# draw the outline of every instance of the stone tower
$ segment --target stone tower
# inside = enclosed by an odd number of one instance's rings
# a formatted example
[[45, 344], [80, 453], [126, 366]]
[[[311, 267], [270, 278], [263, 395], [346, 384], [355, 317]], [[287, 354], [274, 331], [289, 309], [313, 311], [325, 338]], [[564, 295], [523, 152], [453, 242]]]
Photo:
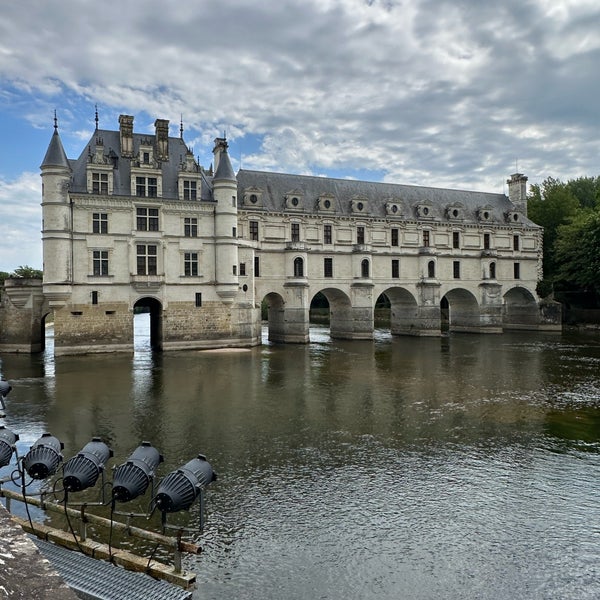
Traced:
[[213, 179], [213, 193], [216, 204], [215, 209], [216, 273], [217, 293], [224, 302], [232, 302], [238, 290], [238, 276], [237, 272], [238, 256], [237, 223], [237, 180], [227, 152], [228, 144], [224, 138], [215, 138], [214, 157], [215, 171]]
[[72, 208], [69, 196], [69, 185], [71, 177], [71, 169], [58, 132], [56, 116], [54, 122], [54, 131], [41, 166], [42, 188], [42, 228], [43, 250], [44, 293], [50, 301], [66, 299], [71, 292], [73, 270], [72, 243]]

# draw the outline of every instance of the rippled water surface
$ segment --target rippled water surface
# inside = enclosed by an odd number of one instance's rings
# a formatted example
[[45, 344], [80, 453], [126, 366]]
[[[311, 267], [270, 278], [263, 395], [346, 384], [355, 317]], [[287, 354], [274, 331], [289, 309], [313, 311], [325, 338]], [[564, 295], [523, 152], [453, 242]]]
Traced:
[[[140, 320], [135, 356], [34, 357], [1, 355], [0, 371], [14, 383], [4, 423], [19, 434], [22, 453], [46, 430], [65, 442], [65, 457], [75, 454], [93, 435], [101, 435], [114, 450], [117, 465], [143, 440], [150, 440], [166, 457], [160, 476], [201, 452], [207, 456], [220, 477], [207, 491], [207, 528], [192, 536], [205, 549], [200, 556], [186, 559], [186, 567], [198, 572], [196, 598], [323, 599], [600, 599], [600, 337], [591, 335], [514, 333], [483, 336], [457, 335], [440, 339], [394, 338], [381, 331], [373, 342], [330, 341], [327, 329], [312, 329], [310, 346], [270, 345], [243, 351], [186, 352], [151, 355], [145, 347], [145, 324]], [[198, 521], [198, 505], [190, 512], [172, 517], [193, 527]]]

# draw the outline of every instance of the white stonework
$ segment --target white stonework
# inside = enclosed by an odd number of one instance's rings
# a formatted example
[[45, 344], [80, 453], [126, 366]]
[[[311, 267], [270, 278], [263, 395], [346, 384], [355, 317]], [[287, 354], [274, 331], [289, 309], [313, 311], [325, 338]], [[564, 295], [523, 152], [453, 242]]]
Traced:
[[527, 218], [526, 177], [516, 173], [508, 182], [513, 199], [505, 195], [248, 171], [233, 172], [224, 138], [215, 140], [215, 170], [200, 167], [181, 137], [167, 137], [168, 122], [157, 119], [155, 136], [133, 133], [133, 116], [121, 115], [119, 131], [97, 130], [77, 160], [67, 160], [56, 128], [42, 166], [43, 198], [44, 295], [54, 315], [56, 353], [132, 350], [134, 307], [147, 306], [152, 314], [152, 345], [162, 349], [250, 346], [260, 344], [261, 302], [269, 306], [269, 335], [274, 341], [307, 342], [310, 302], [319, 291], [330, 301], [331, 335], [353, 339], [372, 337], [374, 305], [382, 293], [391, 303], [391, 330], [395, 334], [440, 335], [443, 316], [448, 315], [450, 330], [497, 333], [510, 326], [536, 328], [540, 326], [536, 284], [541, 275], [542, 229]]

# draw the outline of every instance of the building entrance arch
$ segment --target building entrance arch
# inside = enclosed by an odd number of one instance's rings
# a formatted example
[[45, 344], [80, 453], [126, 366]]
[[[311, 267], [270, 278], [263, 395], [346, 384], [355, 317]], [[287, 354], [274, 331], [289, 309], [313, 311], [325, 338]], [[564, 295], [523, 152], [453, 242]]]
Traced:
[[156, 351], [162, 351], [163, 347], [163, 312], [161, 302], [155, 298], [151, 297], [142, 297], [136, 301], [133, 307], [134, 313], [149, 313], [149, 345], [151, 350]]

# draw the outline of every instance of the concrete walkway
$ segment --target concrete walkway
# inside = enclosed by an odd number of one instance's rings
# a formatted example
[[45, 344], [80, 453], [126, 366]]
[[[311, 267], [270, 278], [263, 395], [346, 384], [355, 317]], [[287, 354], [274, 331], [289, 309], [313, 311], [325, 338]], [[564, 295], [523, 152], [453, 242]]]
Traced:
[[18, 524], [14, 522], [10, 514], [2, 504], [0, 504], [0, 597], [12, 599], [43, 600], [78, 600], [78, 598], [51, 566], [50, 562], [41, 554], [34, 543]]

